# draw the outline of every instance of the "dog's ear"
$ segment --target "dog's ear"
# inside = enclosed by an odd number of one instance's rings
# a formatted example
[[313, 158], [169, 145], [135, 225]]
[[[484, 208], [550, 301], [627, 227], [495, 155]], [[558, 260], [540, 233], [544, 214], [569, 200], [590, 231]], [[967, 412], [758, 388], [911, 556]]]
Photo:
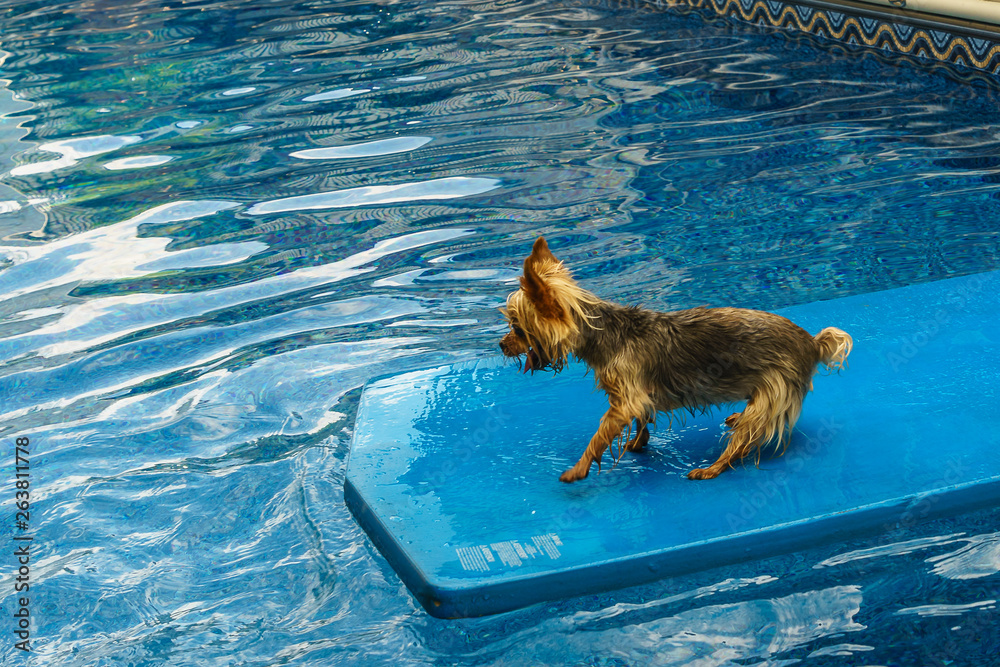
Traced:
[[542, 274], [543, 268], [547, 265], [558, 264], [558, 261], [550, 251], [544, 237], [539, 237], [535, 242], [531, 255], [524, 261], [524, 274], [520, 280], [521, 288], [540, 316], [547, 319], [563, 319], [565, 315], [564, 309], [556, 299], [553, 290], [545, 281]]
[[535, 242], [529, 259], [533, 259], [536, 263], [547, 262], [557, 263], [559, 260], [552, 254], [544, 237], [540, 236]]

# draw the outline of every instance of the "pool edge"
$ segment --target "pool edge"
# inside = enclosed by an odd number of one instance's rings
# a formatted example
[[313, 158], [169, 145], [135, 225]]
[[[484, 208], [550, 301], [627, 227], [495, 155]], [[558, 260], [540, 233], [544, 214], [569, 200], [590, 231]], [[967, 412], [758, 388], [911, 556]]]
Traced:
[[996, 81], [994, 75], [1000, 74], [1000, 6], [997, 7], [998, 24], [878, 4], [868, 0], [636, 0], [636, 4], [663, 10], [697, 10], [725, 18], [737, 24], [764, 26], [807, 34], [845, 45], [914, 58], [923, 63], [961, 67]]

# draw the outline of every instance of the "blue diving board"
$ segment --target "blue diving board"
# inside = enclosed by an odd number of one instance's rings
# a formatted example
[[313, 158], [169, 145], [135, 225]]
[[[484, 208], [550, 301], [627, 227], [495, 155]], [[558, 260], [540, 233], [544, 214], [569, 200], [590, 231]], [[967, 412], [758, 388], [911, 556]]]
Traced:
[[662, 416], [645, 453], [626, 453], [614, 470], [606, 453], [603, 470], [571, 485], [558, 482], [558, 475], [578, 459], [608, 404], [579, 363], [559, 373], [520, 374], [517, 365], [497, 359], [443, 366], [372, 380], [363, 389], [346, 473], [344, 498], [356, 519], [422, 606], [434, 617], [467, 617], [503, 612], [543, 601], [604, 591], [885, 530], [904, 522], [998, 504], [1000, 500], [1000, 306], [1000, 271], [786, 308], [780, 312], [813, 333], [828, 325], [846, 329], [856, 341], [846, 372], [817, 376], [786, 455], [740, 465], [713, 480], [693, 481], [684, 477], [691, 468], [709, 465], [720, 454], [725, 410], [669, 422]]

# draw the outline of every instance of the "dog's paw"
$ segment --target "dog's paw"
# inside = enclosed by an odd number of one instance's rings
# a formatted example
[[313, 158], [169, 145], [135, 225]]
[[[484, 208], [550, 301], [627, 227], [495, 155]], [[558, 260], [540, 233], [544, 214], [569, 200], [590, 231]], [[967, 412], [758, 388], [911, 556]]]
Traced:
[[718, 476], [719, 473], [709, 468], [703, 469], [694, 469], [688, 473], [687, 478], [693, 480], [699, 480], [712, 479]]
[[643, 450], [648, 443], [650, 436], [648, 430], [643, 429], [640, 433], [626, 444], [624, 449], [627, 451], [638, 452]]
[[561, 482], [570, 483], [586, 478], [590, 470], [579, 471], [576, 466], [565, 471], [559, 478]]

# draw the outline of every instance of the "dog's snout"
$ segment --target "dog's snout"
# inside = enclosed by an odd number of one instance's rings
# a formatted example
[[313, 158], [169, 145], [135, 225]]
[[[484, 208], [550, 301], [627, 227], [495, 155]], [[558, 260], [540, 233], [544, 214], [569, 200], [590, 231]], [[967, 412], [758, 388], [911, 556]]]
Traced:
[[528, 346], [511, 332], [509, 332], [499, 340], [499, 346], [503, 354], [508, 357], [515, 357], [525, 353]]

